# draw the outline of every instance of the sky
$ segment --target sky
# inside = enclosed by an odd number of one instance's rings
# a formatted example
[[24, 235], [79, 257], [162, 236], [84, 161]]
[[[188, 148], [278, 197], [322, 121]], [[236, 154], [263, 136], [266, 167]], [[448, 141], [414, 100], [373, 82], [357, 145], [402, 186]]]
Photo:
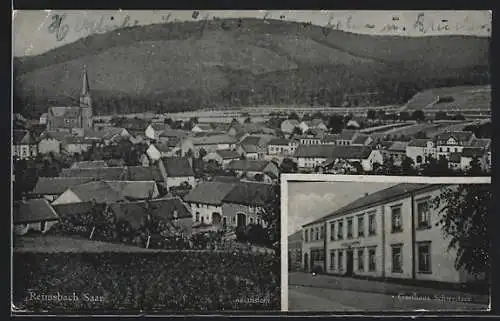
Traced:
[[459, 35], [469, 35], [490, 37], [491, 33], [491, 11], [341, 11], [319, 10], [315, 11], [297, 10], [280, 11], [274, 10], [234, 10], [218, 11], [214, 10], [184, 11], [151, 10], [145, 11], [134, 10], [130, 11], [104, 11], [100, 10], [82, 11], [62, 11], [58, 10], [22, 11], [13, 11], [13, 56], [37, 55], [65, 44], [74, 42], [83, 37], [96, 33], [102, 33], [125, 26], [142, 25], [167, 22], [211, 19], [215, 17], [224, 18], [252, 17], [257, 18], [278, 19], [301, 22], [310, 22], [316, 25], [357, 33], [384, 35], [419, 36], [452, 34]]
[[382, 189], [395, 185], [397, 183], [337, 182], [288, 182], [288, 208], [287, 212], [288, 236], [297, 231], [301, 226], [327, 215], [354, 201], [368, 193], [370, 194]]

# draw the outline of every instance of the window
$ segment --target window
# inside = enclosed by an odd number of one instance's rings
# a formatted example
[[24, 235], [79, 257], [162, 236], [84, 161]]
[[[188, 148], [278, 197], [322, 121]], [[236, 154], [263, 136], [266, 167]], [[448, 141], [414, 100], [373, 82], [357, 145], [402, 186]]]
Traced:
[[351, 218], [347, 220], [347, 238], [352, 238], [353, 236], [353, 222], [352, 218]]
[[317, 226], [315, 229], [315, 239], [316, 241], [319, 240], [319, 229]]
[[310, 231], [310, 240], [311, 242], [314, 241], [314, 234], [313, 236], [314, 232], [312, 227], [309, 231]]
[[304, 232], [304, 236], [305, 242], [308, 242], [309, 241], [309, 237], [307, 236], [309, 236], [307, 228]]
[[320, 239], [323, 240], [324, 238], [324, 226], [321, 226], [320, 231]]
[[430, 254], [430, 250], [431, 242], [419, 242], [418, 244], [417, 242], [418, 252], [418, 269], [419, 273], [431, 273]]
[[391, 245], [392, 251], [392, 272], [395, 273], [402, 273], [402, 244], [397, 244], [395, 245]]
[[196, 212], [195, 219], [196, 222], [199, 222], [200, 218], [200, 213], [198, 212]]
[[331, 222], [330, 225], [330, 239], [331, 241], [335, 240], [335, 222]]
[[257, 218], [257, 224], [261, 225], [261, 219], [259, 218]]
[[401, 206], [396, 206], [398, 207], [394, 207], [390, 210], [392, 210], [391, 218], [392, 216], [392, 233], [401, 232], [402, 230], [402, 221], [401, 210]]
[[202, 215], [201, 220], [202, 225], [204, 222], [204, 217]]
[[45, 231], [46, 225], [46, 221], [42, 221], [40, 224], [40, 229], [43, 233]]
[[455, 148], [454, 151], [457, 152], [458, 152], [458, 148]]
[[444, 151], [443, 150], [440, 146], [439, 151], [440, 152]]
[[330, 269], [333, 270], [335, 269], [335, 250], [331, 250], [330, 253]]
[[250, 217], [250, 224], [253, 224], [254, 222], [254, 221], [253, 217]]
[[375, 213], [371, 213], [373, 214], [369, 214], [369, 232], [368, 230], [369, 235], [375, 235], [376, 233], [376, 218]]
[[368, 250], [369, 264], [369, 271], [375, 271], [376, 269], [376, 248], [371, 248]]
[[364, 235], [364, 218], [363, 216], [359, 216], [358, 219], [358, 237], [363, 237]]
[[343, 238], [343, 222], [341, 221], [338, 222], [337, 239], [342, 240]]
[[364, 250], [365, 249], [361, 248], [359, 249], [358, 250], [358, 270], [360, 271], [364, 271]]
[[428, 201], [422, 201], [418, 203], [417, 204], [417, 212], [418, 224], [418, 228], [430, 228], [430, 216], [429, 205]]
[[447, 148], [447, 152], [450, 152], [450, 148]]
[[343, 269], [343, 253], [344, 252], [340, 251], [338, 253], [338, 271], [342, 271]]

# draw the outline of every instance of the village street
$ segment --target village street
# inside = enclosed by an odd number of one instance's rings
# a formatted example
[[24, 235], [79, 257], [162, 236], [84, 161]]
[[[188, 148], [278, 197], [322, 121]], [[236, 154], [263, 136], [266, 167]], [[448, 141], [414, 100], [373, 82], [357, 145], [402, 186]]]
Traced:
[[322, 275], [313, 276], [306, 273], [289, 273], [288, 307], [289, 311], [332, 311], [336, 312], [359, 311], [413, 311], [418, 309], [433, 311], [441, 310], [450, 311], [479, 311], [488, 309], [487, 296], [474, 295], [453, 291], [446, 291], [402, 285], [396, 285], [388, 283]]

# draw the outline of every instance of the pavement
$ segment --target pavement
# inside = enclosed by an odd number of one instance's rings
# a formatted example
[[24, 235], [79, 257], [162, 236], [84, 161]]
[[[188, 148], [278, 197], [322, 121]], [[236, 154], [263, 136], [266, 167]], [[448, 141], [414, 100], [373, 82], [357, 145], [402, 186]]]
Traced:
[[309, 273], [301, 273], [295, 272], [289, 274], [289, 285], [288, 294], [290, 311], [406, 311], [410, 310], [453, 311], [483, 311], [488, 310], [489, 302], [489, 295], [475, 295], [458, 291], [441, 290], [376, 281], [324, 275], [313, 276]]

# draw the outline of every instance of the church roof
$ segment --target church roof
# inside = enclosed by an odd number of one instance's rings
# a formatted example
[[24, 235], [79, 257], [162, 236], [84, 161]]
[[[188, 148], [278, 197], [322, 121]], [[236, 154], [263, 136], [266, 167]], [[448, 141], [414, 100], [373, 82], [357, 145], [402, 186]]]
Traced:
[[62, 117], [73, 118], [77, 117], [81, 115], [81, 107], [66, 106], [64, 107], [50, 107], [48, 112], [52, 115], [50, 116], [58, 117]]

